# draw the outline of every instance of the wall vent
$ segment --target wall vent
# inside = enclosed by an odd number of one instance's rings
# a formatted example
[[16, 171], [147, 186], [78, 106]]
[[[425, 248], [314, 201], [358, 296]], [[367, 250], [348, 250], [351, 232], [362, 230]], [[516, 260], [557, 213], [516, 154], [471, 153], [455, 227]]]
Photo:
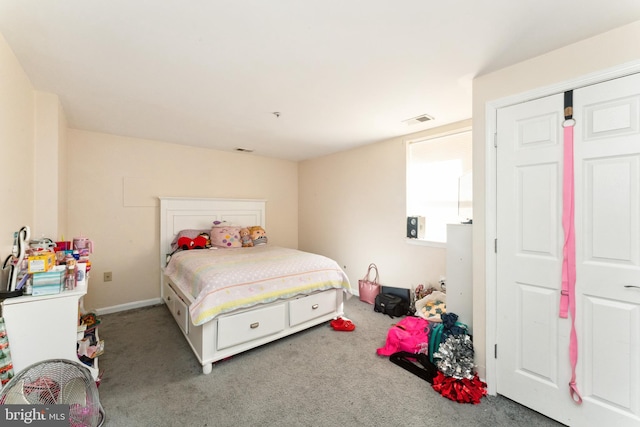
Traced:
[[419, 116], [402, 121], [408, 125], [413, 125], [423, 123], [434, 120], [434, 118], [433, 117], [426, 114], [424, 114]]

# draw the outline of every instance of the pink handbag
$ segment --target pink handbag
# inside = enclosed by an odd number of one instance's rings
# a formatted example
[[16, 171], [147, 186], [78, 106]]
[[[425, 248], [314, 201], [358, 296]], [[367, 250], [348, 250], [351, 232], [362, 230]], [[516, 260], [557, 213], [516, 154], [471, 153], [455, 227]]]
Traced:
[[[379, 276], [376, 264], [372, 264], [369, 265], [366, 276], [358, 281], [359, 289], [359, 299], [364, 302], [374, 305], [376, 296], [380, 293], [381, 287], [379, 280]], [[375, 271], [375, 276], [372, 282], [370, 278], [371, 269]]]

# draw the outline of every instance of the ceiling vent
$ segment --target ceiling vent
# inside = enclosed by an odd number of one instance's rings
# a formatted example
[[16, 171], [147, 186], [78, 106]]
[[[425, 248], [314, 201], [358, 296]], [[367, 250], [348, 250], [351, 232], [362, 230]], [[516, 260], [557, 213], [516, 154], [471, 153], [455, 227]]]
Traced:
[[426, 114], [425, 114], [409, 119], [402, 121], [408, 125], [412, 125], [424, 123], [434, 120], [434, 118]]

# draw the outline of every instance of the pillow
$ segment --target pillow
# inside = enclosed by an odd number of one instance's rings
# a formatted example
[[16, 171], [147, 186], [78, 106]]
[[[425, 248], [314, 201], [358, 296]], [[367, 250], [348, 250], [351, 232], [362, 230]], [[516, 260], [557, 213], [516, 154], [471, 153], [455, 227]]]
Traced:
[[240, 234], [241, 227], [237, 226], [221, 225], [214, 225], [211, 230], [210, 239], [211, 237], [211, 245], [222, 248], [232, 248], [241, 247], [242, 245]]
[[173, 240], [171, 244], [172, 251], [176, 251], [178, 248], [178, 240], [184, 237], [194, 240], [197, 237], [202, 233], [209, 234], [210, 230], [206, 229], [202, 230], [203, 229], [186, 229], [178, 232], [178, 233]]

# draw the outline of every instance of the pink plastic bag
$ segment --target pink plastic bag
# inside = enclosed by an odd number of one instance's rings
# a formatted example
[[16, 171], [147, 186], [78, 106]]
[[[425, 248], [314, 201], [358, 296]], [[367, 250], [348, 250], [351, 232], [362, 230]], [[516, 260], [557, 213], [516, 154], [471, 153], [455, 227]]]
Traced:
[[422, 344], [428, 345], [429, 339], [428, 328], [428, 321], [422, 318], [414, 317], [405, 317], [396, 324], [391, 327], [388, 332], [385, 346], [377, 349], [377, 354], [383, 356], [389, 356], [396, 352], [403, 351], [416, 354], [423, 348]]

